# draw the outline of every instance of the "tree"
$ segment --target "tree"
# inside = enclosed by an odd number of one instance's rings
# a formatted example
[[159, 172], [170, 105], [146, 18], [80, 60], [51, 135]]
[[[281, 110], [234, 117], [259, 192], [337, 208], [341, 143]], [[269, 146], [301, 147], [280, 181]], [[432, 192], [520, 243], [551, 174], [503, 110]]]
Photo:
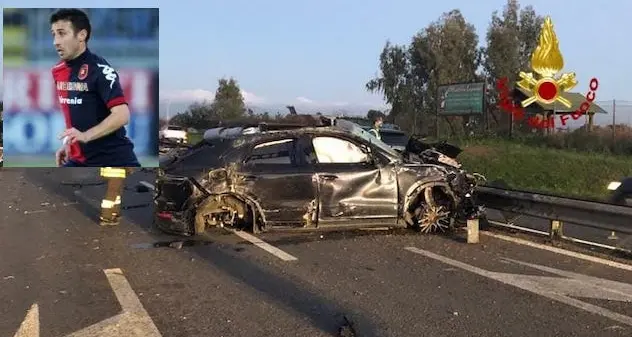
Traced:
[[406, 46], [393, 45], [387, 41], [380, 55], [379, 59], [380, 75], [371, 80], [365, 84], [365, 88], [369, 91], [374, 93], [377, 92], [381, 93], [386, 103], [391, 105], [390, 117], [395, 120], [400, 115], [405, 115], [408, 111], [415, 110], [409, 95], [412, 89], [411, 84], [409, 79], [411, 74], [408, 50]]
[[481, 60], [481, 52], [478, 48], [478, 36], [473, 25], [467, 23], [461, 12], [455, 9], [442, 15], [438, 20], [432, 23], [414, 36], [409, 46], [397, 46], [387, 42], [380, 55], [380, 75], [368, 82], [365, 86], [368, 91], [382, 93], [385, 100], [391, 107], [388, 117], [395, 122], [404, 124], [404, 130], [416, 132], [420, 121], [422, 132], [426, 133], [434, 127], [431, 122], [435, 119], [437, 86], [444, 84], [479, 81], [483, 77], [478, 72]]
[[[497, 103], [495, 98], [499, 96], [495, 86], [496, 81], [500, 78], [506, 77], [510, 83], [515, 83], [519, 72], [530, 70], [530, 56], [538, 41], [538, 37], [544, 18], [536, 14], [532, 6], [526, 6], [521, 12], [518, 0], [508, 0], [500, 18], [497, 11], [492, 12], [492, 19], [486, 34], [487, 45], [484, 51], [484, 58], [483, 65], [489, 90], [488, 106], [494, 107]], [[490, 109], [490, 114], [496, 122], [503, 126], [512, 123], [509, 114]]]
[[237, 119], [245, 116], [246, 110], [243, 96], [242, 96], [241, 91], [237, 83], [233, 78], [227, 79], [222, 78], [219, 81], [213, 103], [211, 105], [211, 109], [216, 117], [222, 120], [226, 120]]
[[[416, 55], [414, 68], [418, 68], [423, 79], [427, 78], [427, 84], [423, 99], [426, 110], [432, 114], [436, 114], [437, 108], [436, 98], [438, 86], [454, 83], [465, 82], [475, 82], [481, 80], [482, 76], [478, 72], [481, 61], [481, 51], [478, 47], [478, 37], [474, 26], [467, 22], [459, 10], [455, 9], [442, 15], [439, 20], [432, 23], [423, 31], [415, 36], [412, 44]], [[450, 117], [458, 123], [451, 124], [454, 133], [461, 131], [453, 129], [459, 124], [464, 124], [467, 119]], [[444, 128], [438, 119], [435, 127]], [[440, 131], [434, 130], [438, 136]]]

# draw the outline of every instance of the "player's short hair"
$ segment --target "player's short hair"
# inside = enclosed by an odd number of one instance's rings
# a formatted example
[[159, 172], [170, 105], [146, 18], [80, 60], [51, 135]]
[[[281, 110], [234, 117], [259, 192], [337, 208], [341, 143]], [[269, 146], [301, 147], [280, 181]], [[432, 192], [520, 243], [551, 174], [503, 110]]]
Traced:
[[53, 13], [50, 18], [50, 24], [60, 21], [69, 21], [73, 27], [73, 31], [75, 35], [80, 31], [85, 29], [87, 33], [86, 38], [86, 42], [88, 42], [90, 38], [91, 34], [91, 26], [90, 21], [87, 14], [82, 10], [72, 8], [74, 9], [60, 9]]

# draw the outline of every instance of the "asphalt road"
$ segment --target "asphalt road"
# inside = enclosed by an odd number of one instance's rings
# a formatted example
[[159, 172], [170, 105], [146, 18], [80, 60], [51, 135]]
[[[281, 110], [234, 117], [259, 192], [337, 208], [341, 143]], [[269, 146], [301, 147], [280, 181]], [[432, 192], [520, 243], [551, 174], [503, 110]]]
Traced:
[[[138, 193], [135, 187], [139, 181], [153, 182], [154, 178], [150, 172], [138, 172], [128, 179], [123, 201], [126, 218], [119, 227], [101, 228], [96, 224], [99, 203], [104, 191], [93, 169], [0, 169], [0, 183], [5, 187], [0, 200], [0, 336], [14, 336], [32, 304], [38, 303], [41, 336], [63, 336], [119, 314], [121, 307], [104, 273], [105, 269], [120, 268], [151, 319], [163, 336], [335, 336], [347, 317], [360, 336], [632, 336], [632, 302], [617, 301], [632, 295], [632, 271], [626, 270], [484, 236], [480, 244], [468, 245], [458, 237], [423, 235], [401, 231], [306, 234], [267, 233], [261, 236], [264, 241], [295, 257], [295, 261], [285, 261], [236, 235], [222, 230], [212, 231], [205, 240], [181, 241], [182, 248], [169, 243], [181, 239], [156, 232], [151, 225], [151, 193]], [[584, 283], [536, 277], [557, 275], [515, 262], [520, 261], [620, 282], [590, 279]], [[75, 182], [96, 183], [88, 186], [71, 185]], [[599, 293], [613, 290], [616, 295]]]

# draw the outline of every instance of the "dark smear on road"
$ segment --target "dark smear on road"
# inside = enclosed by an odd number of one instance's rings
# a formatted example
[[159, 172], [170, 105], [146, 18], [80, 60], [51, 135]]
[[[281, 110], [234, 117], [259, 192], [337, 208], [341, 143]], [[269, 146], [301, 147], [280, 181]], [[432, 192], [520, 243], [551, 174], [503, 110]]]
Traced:
[[151, 206], [151, 203], [145, 203], [141, 204], [131, 205], [124, 206], [121, 208], [125, 210], [138, 208], [142, 208]]
[[131, 247], [137, 249], [160, 248], [166, 247], [179, 249], [183, 247], [201, 246], [205, 246], [210, 244], [213, 242], [206, 240], [175, 240], [171, 241], [159, 241], [152, 243], [144, 243], [132, 244]]
[[270, 244], [279, 246], [286, 245], [295, 245], [318, 241], [347, 240], [359, 237], [382, 236], [410, 236], [423, 235], [416, 231], [408, 229], [396, 228], [391, 229], [379, 230], [372, 229], [368, 230], [357, 229], [359, 230], [308, 232], [294, 232], [286, 237], [276, 238], [261, 236], [263, 240]]

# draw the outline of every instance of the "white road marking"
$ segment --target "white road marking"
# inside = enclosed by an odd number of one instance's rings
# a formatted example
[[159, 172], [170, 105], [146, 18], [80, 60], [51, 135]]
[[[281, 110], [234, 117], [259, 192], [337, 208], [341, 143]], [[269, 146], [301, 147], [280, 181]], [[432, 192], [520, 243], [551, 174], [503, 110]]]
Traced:
[[632, 317], [627, 316], [571, 297], [570, 296], [595, 298], [600, 299], [632, 302], [632, 285], [570, 272], [510, 259], [503, 260], [520, 264], [566, 277], [566, 278], [557, 277], [528, 275], [494, 272], [486, 270], [424, 250], [414, 247], [404, 247], [409, 251], [479, 275], [537, 294], [580, 309], [589, 312], [602, 316], [627, 325], [632, 326]]
[[67, 336], [68, 337], [123, 336], [136, 337], [160, 337], [162, 336], [123, 274], [120, 268], [103, 270], [119, 302], [122, 309], [121, 313], [115, 316], [102, 321]]
[[33, 304], [28, 310], [25, 319], [24, 319], [14, 337], [40, 337], [40, 330], [39, 311], [38, 304]]
[[243, 239], [248, 241], [262, 249], [277, 257], [282, 260], [287, 261], [294, 261], [299, 259], [295, 257], [278, 248], [271, 245], [258, 238], [255, 236], [243, 231], [238, 231], [226, 228], [227, 230], [232, 232]]
[[593, 256], [572, 251], [560, 248], [534, 242], [522, 239], [486, 231], [481, 231], [481, 234], [503, 240], [527, 246], [560, 254], [596, 263], [599, 263], [611, 267], [625, 270], [632, 271], [632, 265], [609, 260]]
[[140, 181], [139, 184], [144, 186], [153, 191], [155, 191], [155, 186], [152, 184], [146, 181]]
[[[162, 336], [128, 282], [119, 268], [103, 270], [110, 284], [122, 309], [121, 313], [90, 326], [68, 335], [66, 337], [109, 337], [114, 336], [137, 337], [162, 337]], [[14, 337], [40, 337], [40, 325], [38, 304], [33, 304], [24, 319]]]

